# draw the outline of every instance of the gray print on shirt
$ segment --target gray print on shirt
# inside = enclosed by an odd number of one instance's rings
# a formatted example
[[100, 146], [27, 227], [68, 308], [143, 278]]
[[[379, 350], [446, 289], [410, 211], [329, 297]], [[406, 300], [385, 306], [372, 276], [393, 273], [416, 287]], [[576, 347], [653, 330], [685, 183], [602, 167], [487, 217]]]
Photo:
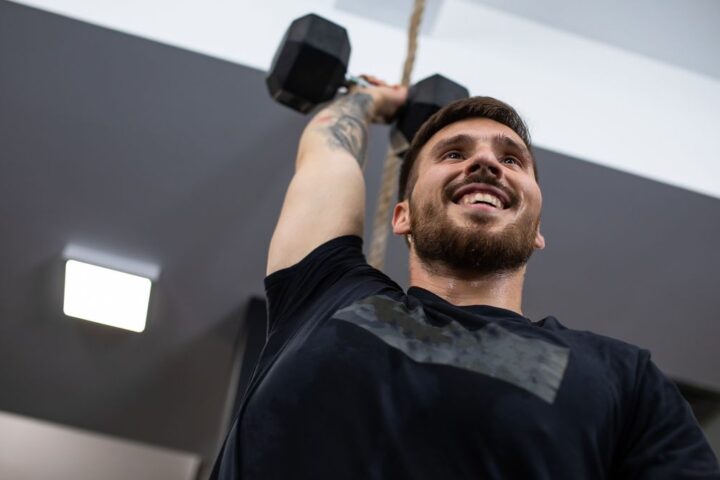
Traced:
[[384, 296], [377, 295], [366, 298], [336, 312], [333, 318], [354, 324], [373, 334], [390, 346], [399, 350], [417, 362], [447, 365], [465, 369], [511, 383], [532, 393], [549, 403], [553, 403], [568, 363], [569, 349], [537, 338], [526, 338], [511, 332], [493, 322], [475, 331], [470, 331], [455, 321], [441, 327], [434, 326], [429, 323], [422, 307], [410, 310], [402, 303]]

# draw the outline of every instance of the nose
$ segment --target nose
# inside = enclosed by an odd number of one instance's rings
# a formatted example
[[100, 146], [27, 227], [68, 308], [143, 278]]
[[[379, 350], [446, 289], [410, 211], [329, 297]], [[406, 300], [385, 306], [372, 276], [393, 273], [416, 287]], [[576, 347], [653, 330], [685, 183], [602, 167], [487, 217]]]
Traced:
[[478, 173], [485, 170], [493, 176], [501, 179], [503, 170], [502, 169], [499, 160], [491, 149], [483, 149], [478, 151], [470, 158], [466, 161], [466, 165], [464, 167], [464, 174], [467, 176]]

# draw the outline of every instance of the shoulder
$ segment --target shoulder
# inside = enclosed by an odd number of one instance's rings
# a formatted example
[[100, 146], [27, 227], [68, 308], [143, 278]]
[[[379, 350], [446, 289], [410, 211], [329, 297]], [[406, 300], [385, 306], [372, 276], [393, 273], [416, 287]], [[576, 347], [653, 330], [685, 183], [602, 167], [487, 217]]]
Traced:
[[638, 353], [646, 350], [641, 347], [616, 338], [586, 330], [578, 330], [566, 327], [555, 316], [549, 316], [535, 323], [535, 325], [545, 330], [553, 332], [562, 337], [570, 341], [584, 344], [589, 346], [618, 352], [619, 353]]
[[281, 324], [304, 322], [311, 317], [322, 317], [354, 300], [386, 290], [402, 290], [399, 286], [383, 273], [368, 264], [362, 250], [362, 239], [357, 236], [341, 236], [328, 241], [319, 246], [294, 265], [274, 272], [265, 278], [266, 295], [268, 302], [268, 318], [270, 330]]
[[303, 291], [314, 290], [316, 294], [325, 292], [327, 288], [349, 281], [359, 282], [376, 280], [397, 286], [387, 275], [369, 265], [363, 252], [363, 241], [359, 236], [349, 235], [334, 238], [317, 247], [295, 264], [272, 273], [267, 276], [264, 281], [267, 291], [279, 286]]
[[282, 281], [287, 278], [320, 273], [324, 270], [328, 270], [328, 273], [343, 271], [347, 269], [367, 265], [362, 250], [363, 241], [360, 237], [352, 235], [335, 237], [323, 243], [312, 250], [297, 262], [291, 265], [272, 272], [265, 277], [265, 285], [269, 286]]
[[572, 357], [577, 362], [588, 365], [592, 364], [603, 369], [606, 376], [621, 377], [625, 383], [634, 383], [636, 378], [641, 375], [650, 360], [650, 352], [644, 348], [619, 339], [585, 330], [577, 330], [566, 327], [554, 317], [549, 316], [535, 324], [547, 331], [552, 332], [556, 337], [570, 348]]

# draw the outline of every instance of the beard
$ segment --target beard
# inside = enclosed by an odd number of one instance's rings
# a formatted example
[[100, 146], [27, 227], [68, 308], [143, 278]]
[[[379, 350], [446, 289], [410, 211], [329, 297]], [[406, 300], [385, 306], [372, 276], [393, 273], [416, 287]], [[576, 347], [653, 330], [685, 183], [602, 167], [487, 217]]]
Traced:
[[426, 267], [441, 266], [470, 275], [480, 275], [484, 276], [518, 270], [527, 263], [534, 250], [534, 243], [540, 219], [532, 218], [528, 215], [509, 225], [500, 232], [489, 233], [482, 226], [491, 219], [481, 216], [473, 217], [464, 225], [458, 226], [439, 208], [429, 202], [422, 206], [416, 205], [410, 198], [412, 242], [418, 257]]

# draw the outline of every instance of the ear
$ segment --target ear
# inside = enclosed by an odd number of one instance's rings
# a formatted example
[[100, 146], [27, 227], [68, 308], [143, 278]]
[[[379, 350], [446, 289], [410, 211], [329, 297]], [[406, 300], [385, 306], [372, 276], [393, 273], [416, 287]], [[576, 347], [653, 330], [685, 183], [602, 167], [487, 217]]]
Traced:
[[407, 235], [412, 233], [411, 230], [409, 202], [405, 200], [396, 204], [393, 211], [392, 226], [393, 224], [393, 233], [396, 235]]
[[540, 225], [538, 222], [538, 225], [534, 242], [534, 248], [540, 250], [544, 249], [546, 244], [545, 241], [544, 237], [540, 231]]

